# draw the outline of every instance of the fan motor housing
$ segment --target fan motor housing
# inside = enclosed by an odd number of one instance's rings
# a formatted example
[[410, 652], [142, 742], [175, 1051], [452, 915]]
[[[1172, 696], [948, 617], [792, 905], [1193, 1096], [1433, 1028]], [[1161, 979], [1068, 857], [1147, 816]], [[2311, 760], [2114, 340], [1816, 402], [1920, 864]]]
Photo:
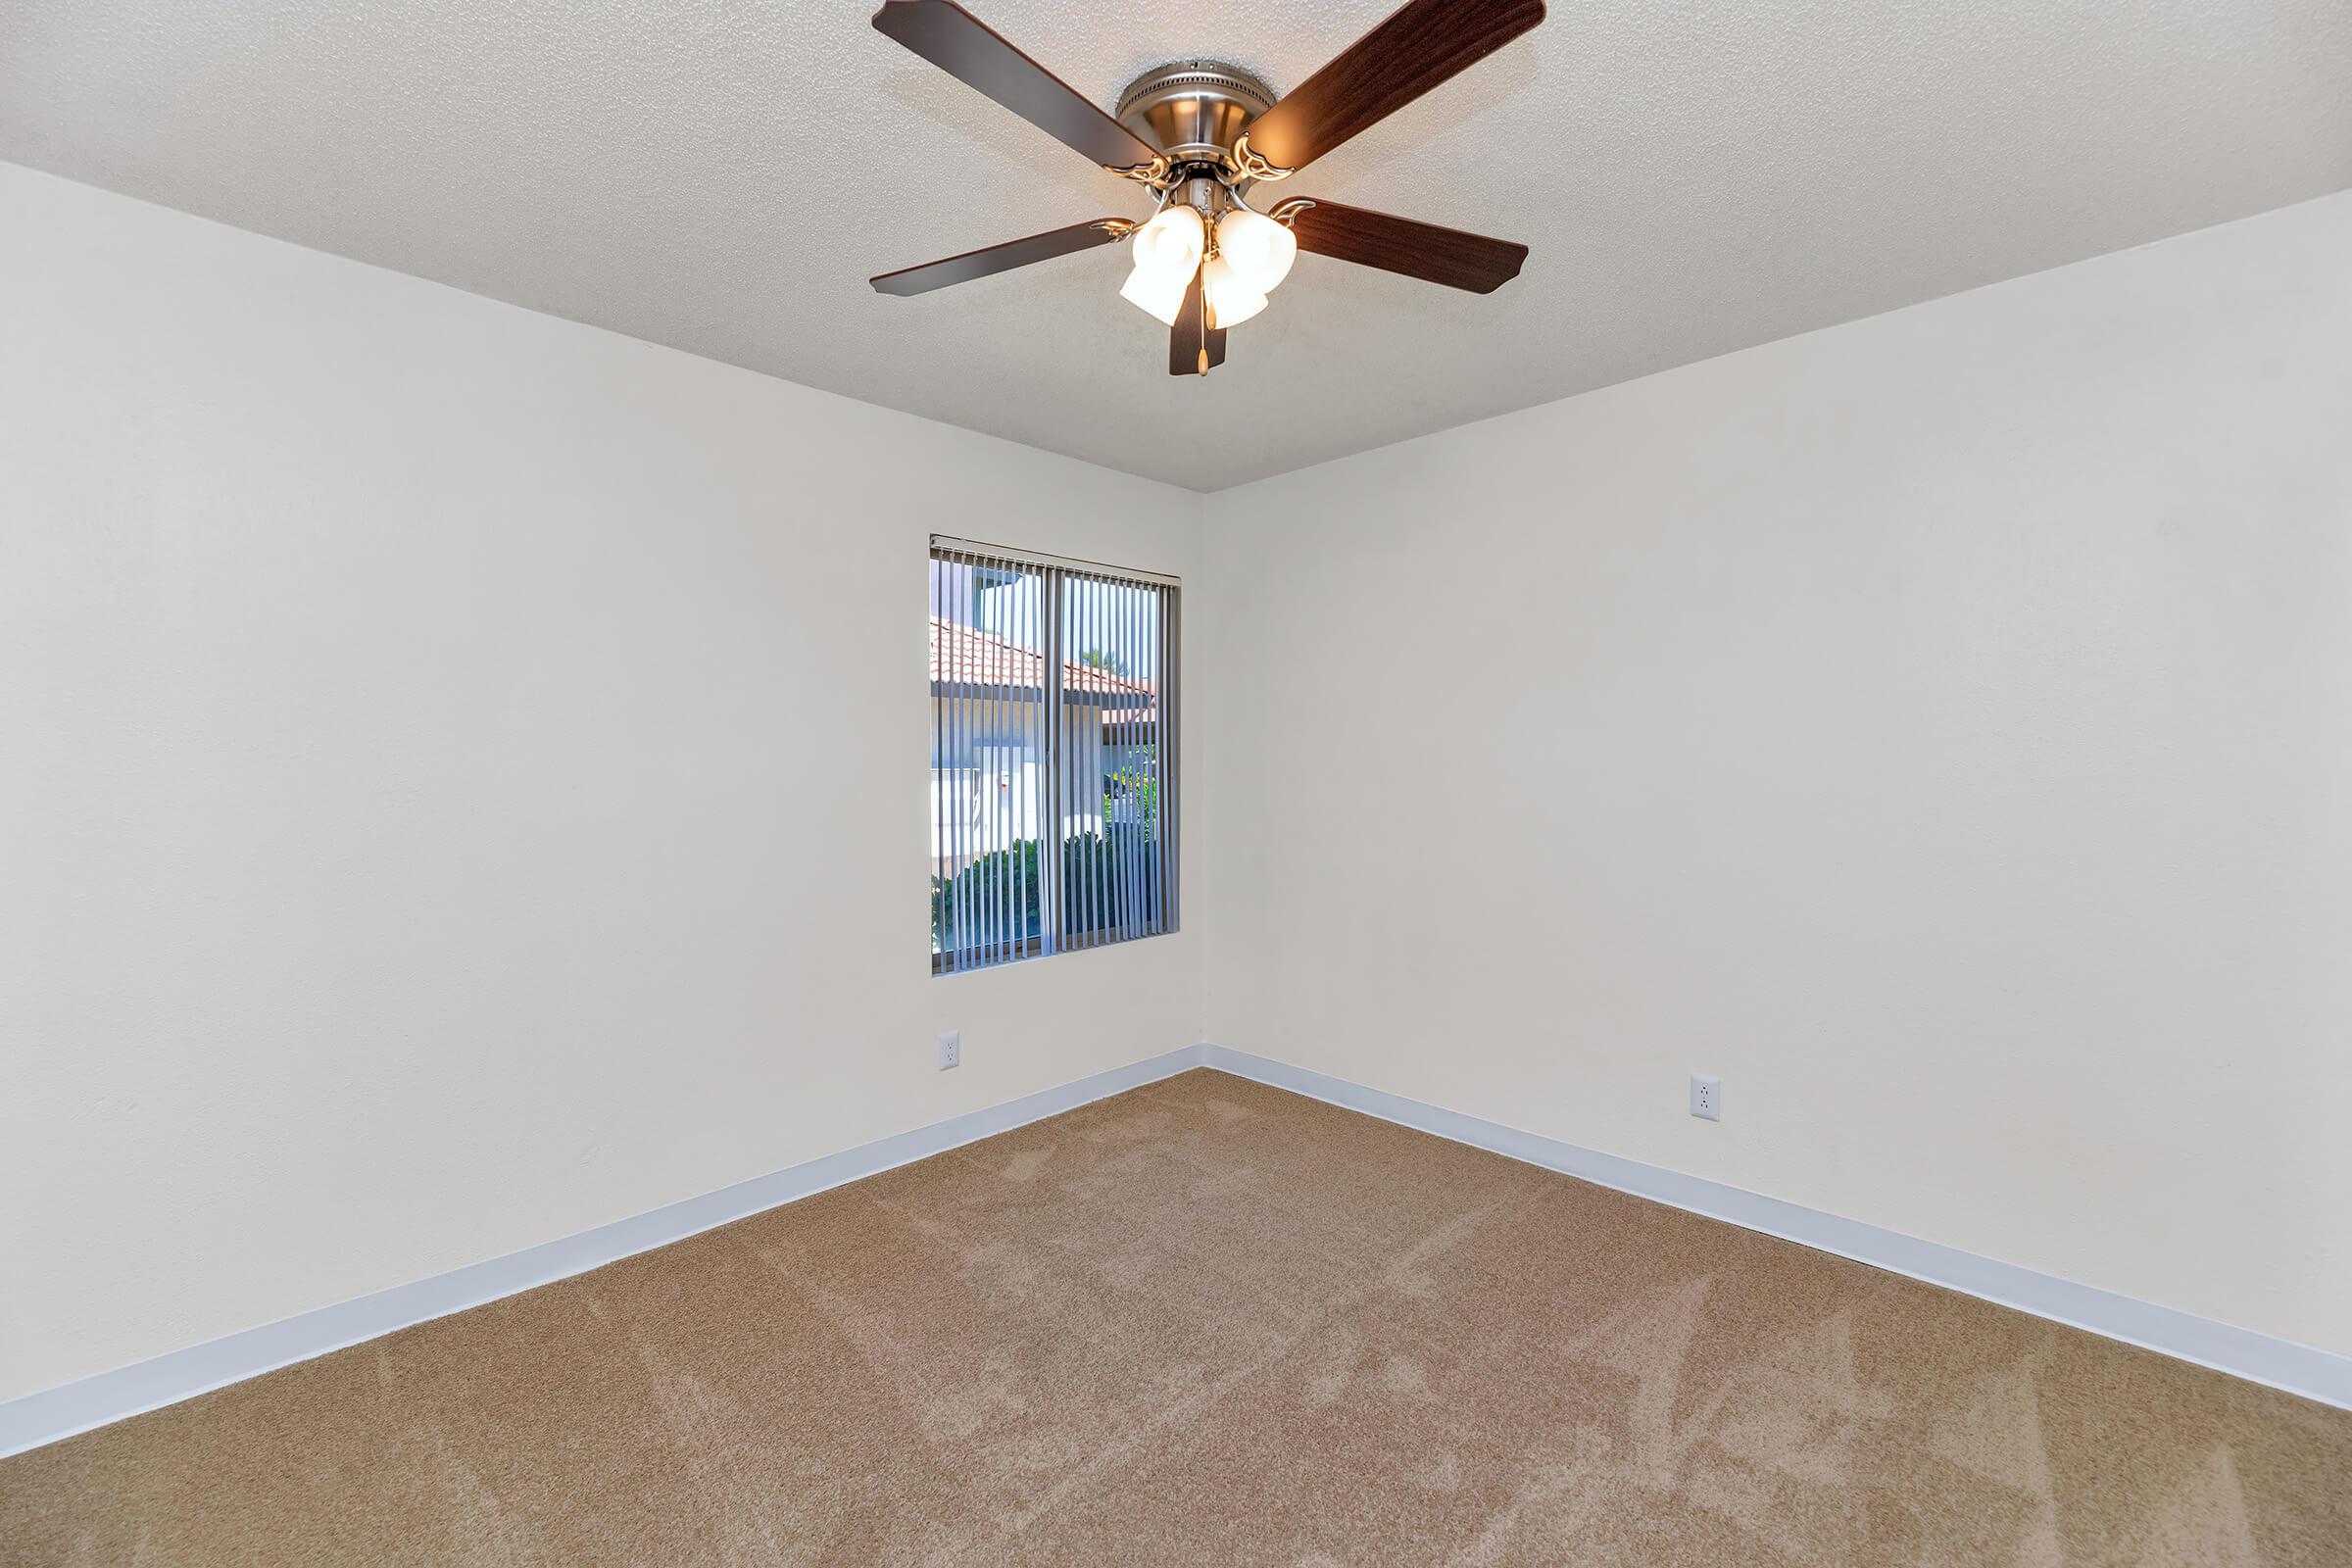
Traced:
[[1276, 95], [1258, 77], [1228, 63], [1206, 59], [1186, 59], [1158, 67], [1134, 79], [1120, 96], [1115, 117], [1120, 123], [1177, 163], [1220, 163], [1256, 118], [1272, 106]]

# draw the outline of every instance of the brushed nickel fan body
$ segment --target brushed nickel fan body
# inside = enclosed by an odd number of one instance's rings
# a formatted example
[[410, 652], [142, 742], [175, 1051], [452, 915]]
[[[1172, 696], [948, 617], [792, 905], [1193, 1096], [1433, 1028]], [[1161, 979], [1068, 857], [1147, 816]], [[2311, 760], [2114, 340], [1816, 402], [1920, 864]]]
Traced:
[[1176, 164], [1195, 163], [1226, 168], [1235, 147], [1251, 122], [1273, 106], [1277, 95], [1257, 77], [1227, 63], [1205, 58], [1175, 61], [1143, 74], [1127, 86], [1118, 99], [1114, 119]]
[[1120, 94], [1114, 115], [1118, 123], [1160, 152], [1167, 169], [1153, 183], [1165, 201], [1192, 205], [1212, 224], [1221, 212], [1240, 203], [1251, 181], [1234, 171], [1235, 150], [1250, 123], [1272, 107], [1277, 95], [1258, 77], [1227, 63], [1200, 57], [1170, 62], [1136, 77]]

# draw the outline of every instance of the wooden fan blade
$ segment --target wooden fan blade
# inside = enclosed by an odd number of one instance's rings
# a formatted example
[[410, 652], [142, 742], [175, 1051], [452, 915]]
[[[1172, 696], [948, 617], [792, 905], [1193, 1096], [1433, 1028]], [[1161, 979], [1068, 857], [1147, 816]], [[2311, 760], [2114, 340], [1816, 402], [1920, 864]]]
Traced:
[[1158, 153], [1087, 99], [951, 0], [885, 0], [871, 21], [878, 30], [1102, 166], [1114, 170], [1152, 164]]
[[1212, 326], [1205, 331], [1203, 340], [1208, 368], [1213, 368], [1221, 366], [1226, 362], [1226, 328]]
[[1171, 375], [1205, 375], [1215, 363], [1210, 357], [1208, 341], [1211, 336], [1222, 336], [1210, 331], [1207, 320], [1201, 270], [1198, 269], [1189, 283], [1178, 313], [1171, 327], [1169, 369]]
[[1124, 236], [1130, 225], [1123, 220], [1103, 218], [872, 277], [871, 286], [879, 293], [907, 297], [1110, 243]]
[[1302, 250], [1472, 292], [1490, 293], [1518, 274], [1529, 251], [1524, 245], [1317, 199], [1291, 218], [1292, 232]]
[[1542, 23], [1546, 12], [1543, 0], [1410, 0], [1249, 125], [1246, 136], [1249, 148], [1273, 167], [1296, 172]]

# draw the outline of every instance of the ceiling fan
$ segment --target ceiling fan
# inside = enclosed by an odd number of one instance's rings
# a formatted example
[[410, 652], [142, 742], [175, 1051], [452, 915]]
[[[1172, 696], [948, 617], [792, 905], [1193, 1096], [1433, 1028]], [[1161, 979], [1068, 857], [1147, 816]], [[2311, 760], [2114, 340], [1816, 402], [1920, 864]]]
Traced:
[[1037, 125], [1098, 165], [1150, 190], [1156, 210], [1146, 220], [1106, 217], [876, 276], [870, 284], [885, 295], [916, 294], [1126, 239], [1135, 264], [1121, 295], [1170, 327], [1170, 374], [1204, 374], [1225, 360], [1227, 330], [1260, 312], [1300, 249], [1473, 292], [1489, 293], [1519, 273], [1527, 247], [1320, 199], [1291, 198], [1260, 211], [1247, 199], [1253, 187], [1282, 180], [1544, 21], [1544, 0], [1412, 0], [1280, 99], [1250, 73], [1214, 60], [1183, 60], [1147, 72], [1128, 86], [1109, 116], [951, 0], [883, 0], [873, 27]]

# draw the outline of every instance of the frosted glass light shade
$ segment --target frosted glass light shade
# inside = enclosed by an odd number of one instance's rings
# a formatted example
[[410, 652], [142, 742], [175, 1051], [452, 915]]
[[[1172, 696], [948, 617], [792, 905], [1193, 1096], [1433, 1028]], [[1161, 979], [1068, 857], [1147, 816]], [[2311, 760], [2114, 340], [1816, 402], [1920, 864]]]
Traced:
[[1297, 253], [1297, 240], [1289, 226], [1256, 213], [1238, 208], [1226, 212], [1217, 223], [1218, 252], [1240, 280], [1260, 294], [1271, 292], [1289, 273]]
[[1142, 270], [1189, 279], [1205, 250], [1206, 232], [1202, 218], [1197, 210], [1187, 205], [1172, 205], [1162, 210], [1136, 231], [1130, 246], [1136, 267]]
[[1226, 328], [1247, 321], [1264, 309], [1267, 303], [1265, 294], [1250, 285], [1221, 255], [1208, 262], [1202, 272], [1203, 288], [1211, 325], [1217, 328]]
[[1164, 272], [1139, 265], [1131, 272], [1120, 292], [1121, 296], [1166, 325], [1173, 326], [1191, 280], [1191, 271]]

